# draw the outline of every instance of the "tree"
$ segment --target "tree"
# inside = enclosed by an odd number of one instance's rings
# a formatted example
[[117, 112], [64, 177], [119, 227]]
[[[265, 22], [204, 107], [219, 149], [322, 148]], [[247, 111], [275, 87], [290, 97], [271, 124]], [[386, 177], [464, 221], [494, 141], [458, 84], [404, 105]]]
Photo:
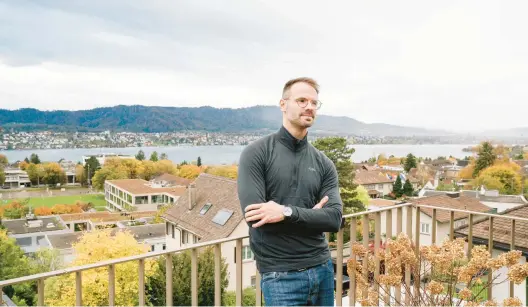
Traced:
[[166, 153], [162, 153], [160, 156], [160, 160], [168, 160], [168, 155]]
[[31, 180], [32, 185], [40, 185], [41, 182], [44, 175], [44, 169], [42, 165], [40, 164], [30, 163], [27, 168], [26, 171], [28, 175], [30, 182]]
[[156, 162], [160, 159], [158, 159], [158, 155], [157, 151], [153, 151], [155, 152], [152, 152], [150, 157], [150, 161]]
[[413, 187], [409, 179], [406, 179], [404, 186], [403, 184], [403, 189], [402, 191], [403, 195], [410, 196], [412, 196], [414, 192]]
[[141, 161], [144, 160], [145, 160], [145, 155], [143, 151], [144, 150], [139, 150], [138, 154], [135, 156], [137, 160]]
[[205, 173], [211, 174], [213, 175], [220, 176], [232, 179], [236, 179], [238, 174], [238, 168], [235, 164], [230, 166], [218, 166], [208, 167], [205, 171]]
[[83, 166], [79, 164], [80, 165], [76, 165], [75, 170], [75, 178], [76, 182], [80, 183], [81, 185], [85, 185], [87, 182], [87, 174], [84, 167]]
[[180, 166], [179, 171], [179, 176], [183, 178], [192, 179], [193, 179], [197, 178], [202, 171], [202, 168], [195, 165], [189, 164], [188, 165], [184, 165]]
[[359, 201], [361, 203], [366, 207], [369, 205], [371, 199], [366, 188], [364, 186], [360, 185], [358, 185], [356, 189], [356, 193], [355, 200]]
[[[173, 306], [187, 306], [191, 305], [191, 255], [189, 250], [181, 253], [173, 254], [172, 266], [173, 274]], [[207, 247], [199, 250], [198, 265], [198, 306], [214, 306], [215, 264], [213, 247]], [[147, 281], [147, 296], [150, 303], [154, 306], [165, 306], [166, 302], [166, 262], [164, 257], [158, 259], [155, 271]], [[223, 296], [228, 284], [227, 265], [224, 257], [221, 260], [221, 295]]]
[[62, 184], [66, 183], [67, 178], [65, 173], [61, 166], [57, 163], [55, 162], [51, 162], [43, 165], [44, 169], [43, 177], [43, 181], [47, 184], [51, 185]]
[[2, 216], [9, 219], [19, 219], [26, 216], [29, 212], [29, 208], [23, 203], [19, 201], [12, 201], [12, 202], [2, 207], [0, 207], [0, 216]]
[[[118, 231], [113, 236], [110, 230], [96, 230], [84, 233], [77, 242], [73, 244], [74, 253], [76, 257], [69, 266], [72, 267], [90, 264], [102, 261], [147, 253], [150, 249], [148, 245], [138, 243], [128, 230]], [[116, 282], [115, 295], [115, 305], [135, 305], [139, 303], [138, 292], [138, 261], [123, 263], [115, 266], [115, 278]], [[82, 292], [90, 295], [83, 296], [83, 304], [87, 306], [95, 306], [108, 305], [108, 295], [103, 294], [108, 291], [108, 273], [107, 266], [83, 272]], [[45, 305], [74, 306], [76, 296], [75, 287], [70, 286], [75, 284], [75, 274], [66, 274], [51, 278], [45, 281]], [[148, 279], [156, 269], [156, 262], [152, 260], [145, 260], [145, 275]]]
[[478, 185], [484, 185], [488, 189], [497, 189], [501, 194], [516, 195], [522, 193], [522, 179], [520, 174], [513, 168], [506, 165], [494, 165], [483, 170], [479, 176], [475, 180]]
[[9, 164], [8, 161], [7, 157], [5, 155], [1, 154], [0, 155], [0, 167], [5, 167]]
[[413, 168], [417, 168], [417, 164], [416, 157], [411, 153], [409, 153], [406, 158], [405, 160], [404, 169], [407, 173]]
[[38, 154], [32, 153], [34, 154], [31, 154], [30, 158], [30, 162], [34, 164], [40, 164], [41, 162], [39, 158]]
[[497, 156], [494, 151], [493, 146], [490, 142], [483, 142], [479, 148], [478, 155], [475, 166], [473, 174], [473, 178], [477, 178], [480, 173], [483, 170], [490, 166], [492, 166], [497, 158]]
[[402, 184], [401, 177], [398, 175], [394, 184], [393, 185], [393, 192], [397, 198], [401, 197], [403, 194], [403, 189]]
[[23, 161], [18, 164], [20, 165], [18, 165], [21, 170], [26, 170], [29, 165], [29, 163], [25, 161]]
[[29, 165], [30, 161], [27, 157], [24, 159], [24, 162], [28, 163]]
[[200, 156], [198, 156], [197, 161], [197, 166], [200, 166], [198, 167], [202, 166], [202, 161]]
[[356, 190], [358, 185], [354, 182], [355, 177], [354, 166], [351, 159], [352, 155], [356, 150], [348, 147], [346, 139], [341, 137], [329, 137], [325, 138], [318, 138], [312, 145], [325, 154], [335, 166], [337, 171], [341, 197], [343, 202], [343, 210], [345, 214], [353, 213], [366, 210], [365, 206], [356, 198], [357, 194]]
[[92, 183], [95, 172], [101, 168], [101, 166], [97, 158], [92, 156], [85, 162], [84, 170], [86, 181], [86, 183]]
[[[26, 276], [34, 273], [31, 266], [30, 259], [25, 256], [21, 247], [16, 244], [16, 240], [7, 236], [7, 230], [0, 228], [0, 280], [6, 280]], [[36, 287], [33, 282], [26, 283], [9, 286], [3, 288], [3, 292], [9, 297], [18, 305], [27, 305], [31, 306], [36, 305]]]
[[60, 255], [60, 250], [51, 248], [40, 248], [32, 257], [32, 264], [34, 268], [37, 272], [48, 272], [61, 269], [65, 266], [64, 265], [61, 254]]
[[0, 185], [3, 185], [5, 182], [6, 177], [5, 174], [4, 170], [1, 166], [0, 168]]
[[95, 189], [99, 190], [103, 190], [104, 186], [104, 182], [107, 180], [128, 179], [130, 179], [129, 178], [125, 169], [121, 168], [117, 169], [115, 169], [108, 167], [104, 167], [97, 171], [96, 171], [93, 177], [92, 181], [92, 185]]
[[[247, 287], [243, 289], [243, 297], [242, 306], [255, 306], [256, 304], [256, 290], [252, 287]], [[222, 306], [236, 306], [236, 292], [234, 291], [227, 291], [229, 292], [225, 292], [222, 298]]]

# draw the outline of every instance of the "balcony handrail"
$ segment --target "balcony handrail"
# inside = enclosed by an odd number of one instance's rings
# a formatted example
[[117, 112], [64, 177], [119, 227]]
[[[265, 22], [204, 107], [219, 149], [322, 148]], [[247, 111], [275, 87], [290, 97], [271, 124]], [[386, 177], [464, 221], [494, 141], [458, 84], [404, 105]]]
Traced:
[[234, 237], [226, 238], [194, 244], [179, 248], [163, 250], [165, 251], [150, 252], [143, 254], [108, 260], [103, 261], [91, 264], [61, 269], [44, 273], [35, 274], [17, 278], [1, 281], [0, 282], [0, 288], [24, 282], [33, 281], [46, 278], [88, 270], [118, 264], [161, 256], [169, 254], [184, 252], [184, 251], [206, 247], [238, 240], [241, 239], [249, 238], [249, 235], [243, 235]]

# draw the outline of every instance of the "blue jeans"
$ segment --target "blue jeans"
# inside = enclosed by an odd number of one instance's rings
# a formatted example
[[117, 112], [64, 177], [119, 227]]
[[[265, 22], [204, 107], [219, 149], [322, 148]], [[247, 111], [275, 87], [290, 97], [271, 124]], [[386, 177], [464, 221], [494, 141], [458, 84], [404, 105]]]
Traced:
[[334, 306], [334, 271], [332, 261], [329, 260], [323, 264], [301, 271], [275, 272], [267, 272], [262, 274], [261, 285], [265, 306]]

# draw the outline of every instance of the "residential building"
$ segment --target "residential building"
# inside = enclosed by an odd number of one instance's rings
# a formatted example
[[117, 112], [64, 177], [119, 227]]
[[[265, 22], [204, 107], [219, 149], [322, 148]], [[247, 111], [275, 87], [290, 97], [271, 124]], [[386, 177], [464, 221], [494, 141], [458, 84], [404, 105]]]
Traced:
[[[512, 225], [510, 219], [499, 218], [495, 218], [493, 222], [493, 244], [492, 257], [495, 258], [501, 254], [510, 251], [512, 234]], [[528, 222], [520, 220], [516, 220], [515, 225], [515, 235], [514, 237], [515, 249], [522, 252], [520, 263], [525, 265], [528, 255]], [[475, 221], [472, 230], [473, 246], [480, 245], [488, 245], [489, 233], [489, 219], [483, 218]], [[495, 300], [500, 302], [507, 298], [509, 293], [509, 282], [498, 283], [507, 278], [507, 269], [504, 267], [493, 272], [493, 277], [497, 277], [496, 282], [499, 284], [493, 286], [493, 295]], [[518, 284], [514, 284], [514, 288], [515, 296], [519, 298], [524, 305], [528, 305], [528, 290], [526, 280]], [[504, 210], [503, 215], [519, 217], [524, 219], [528, 218], [528, 203], [505, 211]], [[455, 231], [455, 236], [467, 238], [469, 234], [468, 225], [464, 225]], [[487, 280], [485, 276], [482, 280]]]
[[61, 214], [60, 217], [66, 225], [69, 228], [76, 232], [81, 231], [90, 231], [96, 229], [112, 228], [116, 227], [120, 228], [128, 226], [148, 224], [151, 220], [152, 221], [157, 211], [120, 212], [112, 212], [105, 211], [101, 212], [91, 212], [67, 214]]
[[[138, 243], [147, 245], [149, 248], [149, 252], [154, 252], [166, 250], [165, 223], [161, 223], [159, 224], [151, 224], [121, 228], [114, 228], [110, 230], [112, 236], [121, 231], [127, 231], [131, 233]], [[84, 231], [80, 232], [75, 232], [46, 235], [47, 244], [50, 248], [57, 249], [61, 256], [64, 263], [67, 264], [71, 263], [75, 258], [73, 244], [79, 240], [88, 231]]]
[[371, 198], [377, 198], [382, 197], [391, 193], [393, 185], [393, 181], [379, 171], [356, 171], [355, 178], [355, 183], [363, 186], [368, 192]]
[[105, 180], [105, 199], [107, 203], [107, 208], [111, 211], [151, 211], [156, 210], [163, 205], [177, 202], [180, 197], [185, 193], [186, 188], [181, 186], [163, 186], [141, 179], [122, 179], [118, 180]]
[[[467, 210], [477, 212], [487, 213], [493, 211], [489, 207], [483, 204], [474, 198], [461, 195], [457, 192], [427, 197], [416, 198], [408, 202], [413, 205], [422, 205], [447, 209], [452, 209]], [[432, 245], [432, 231], [433, 223], [436, 223], [436, 242], [440, 243], [445, 239], [449, 237], [450, 231], [450, 213], [446, 210], [437, 210], [436, 221], [433, 221], [431, 208], [420, 207], [420, 245]], [[456, 212], [454, 214], [454, 228], [467, 224], [467, 214]], [[386, 233], [386, 214], [382, 213], [381, 233]], [[396, 234], [397, 214], [392, 214], [392, 222], [393, 228], [392, 233]], [[412, 229], [415, 229], [415, 222], [416, 209], [412, 206]], [[406, 212], [403, 212], [403, 225], [407, 225], [407, 217]]]
[[26, 171], [21, 170], [17, 168], [7, 168], [4, 170], [5, 176], [5, 181], [4, 186], [6, 186], [10, 188], [18, 188], [29, 187], [31, 184], [31, 180], [30, 182], [29, 177]]
[[186, 187], [193, 181], [190, 179], [180, 177], [167, 173], [166, 173], [156, 177], [149, 181], [152, 183], [156, 185], [158, 185], [162, 187], [173, 186], [182, 186]]
[[26, 254], [31, 254], [43, 247], [48, 247], [49, 245], [45, 237], [49, 234], [61, 234], [74, 232], [69, 229], [59, 216], [36, 217], [30, 214], [25, 219], [3, 220], [2, 223], [7, 230], [9, 236], [15, 239], [17, 244], [21, 247]]
[[[249, 231], [247, 224], [244, 219], [237, 193], [237, 181], [227, 178], [203, 173], [188, 187], [188, 192], [179, 199], [178, 203], [169, 209], [163, 217], [166, 221], [167, 245], [169, 249], [184, 247], [200, 242], [247, 235]], [[243, 285], [254, 285], [256, 281], [256, 266], [253, 254], [249, 244], [249, 239], [245, 238], [243, 242], [242, 259]], [[221, 253], [226, 262], [229, 272], [235, 272], [236, 266], [235, 254], [236, 250], [236, 241], [231, 241], [221, 245]], [[236, 283], [236, 274], [230, 274], [227, 290], [234, 290]]]

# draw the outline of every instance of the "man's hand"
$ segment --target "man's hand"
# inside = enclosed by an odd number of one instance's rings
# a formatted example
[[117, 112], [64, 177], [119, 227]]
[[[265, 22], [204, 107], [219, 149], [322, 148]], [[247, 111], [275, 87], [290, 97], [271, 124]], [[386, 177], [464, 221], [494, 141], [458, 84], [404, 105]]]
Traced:
[[320, 209], [328, 202], [329, 198], [328, 196], [324, 196], [322, 200], [311, 209]]
[[283, 210], [285, 206], [275, 203], [274, 201], [270, 201], [265, 203], [254, 204], [250, 205], [245, 208], [245, 217], [247, 222], [255, 221], [260, 220], [259, 222], [253, 225], [253, 229], [259, 227], [267, 223], [276, 223], [284, 220]]

